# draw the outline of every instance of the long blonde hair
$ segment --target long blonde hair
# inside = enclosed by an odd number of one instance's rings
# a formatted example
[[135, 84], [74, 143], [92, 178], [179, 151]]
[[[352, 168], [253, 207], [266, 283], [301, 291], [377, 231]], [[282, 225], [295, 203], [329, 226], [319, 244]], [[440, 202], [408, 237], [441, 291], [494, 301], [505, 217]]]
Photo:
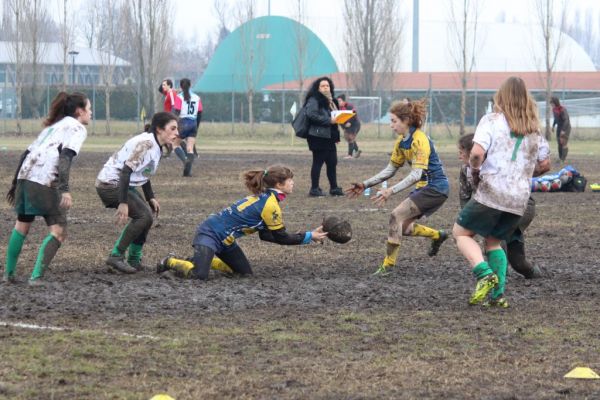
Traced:
[[502, 113], [505, 117], [512, 132], [517, 135], [525, 135], [539, 132], [540, 126], [537, 105], [533, 98], [528, 91], [524, 81], [518, 77], [510, 77], [504, 81], [494, 96], [494, 111]]

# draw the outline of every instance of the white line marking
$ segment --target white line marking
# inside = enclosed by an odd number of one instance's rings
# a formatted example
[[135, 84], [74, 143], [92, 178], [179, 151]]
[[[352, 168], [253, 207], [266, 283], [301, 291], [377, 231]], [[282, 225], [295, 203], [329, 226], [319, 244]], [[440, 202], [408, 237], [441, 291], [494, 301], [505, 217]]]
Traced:
[[116, 332], [100, 331], [85, 329], [76, 329], [64, 327], [48, 326], [42, 325], [30, 324], [19, 322], [10, 322], [0, 321], [0, 327], [11, 327], [25, 329], [38, 330], [61, 331], [75, 332], [88, 333], [101, 333], [108, 336], [121, 336], [130, 337], [138, 339], [143, 339], [160, 340], [160, 338], [150, 335], [142, 334], [144, 335], [139, 335], [123, 332]]

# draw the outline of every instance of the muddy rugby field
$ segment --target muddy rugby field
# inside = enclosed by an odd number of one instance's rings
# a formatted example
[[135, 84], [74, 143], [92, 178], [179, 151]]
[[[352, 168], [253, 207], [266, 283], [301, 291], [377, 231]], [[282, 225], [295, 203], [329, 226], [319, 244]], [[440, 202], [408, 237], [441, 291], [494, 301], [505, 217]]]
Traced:
[[[35, 222], [18, 264], [19, 284], [0, 284], [0, 398], [35, 399], [91, 398], [96, 399], [147, 399], [158, 393], [167, 393], [177, 399], [265, 398], [314, 399], [437, 398], [531, 399], [600, 398], [600, 380], [567, 380], [562, 377], [575, 366], [587, 366], [600, 373], [600, 280], [598, 256], [600, 193], [536, 193], [537, 216], [527, 234], [527, 252], [545, 272], [545, 278], [529, 281], [509, 271], [507, 295], [512, 307], [506, 310], [486, 310], [466, 304], [475, 281], [451, 240], [447, 241], [436, 258], [427, 257], [428, 240], [405, 237], [395, 271], [387, 277], [370, 276], [382, 259], [389, 212], [406, 194], [395, 195], [384, 209], [378, 210], [365, 198], [308, 198], [310, 152], [290, 153], [204, 153], [194, 166], [194, 178], [181, 179], [178, 159], [165, 159], [152, 183], [163, 210], [150, 233], [143, 259], [151, 265], [171, 251], [183, 257], [192, 254], [190, 245], [197, 223], [246, 194], [239, 175], [246, 168], [277, 163], [288, 163], [295, 171], [295, 192], [282, 205], [288, 230], [306, 230], [318, 226], [324, 215], [336, 214], [351, 220], [355, 232], [351, 243], [285, 247], [259, 241], [258, 234], [238, 241], [253, 265], [254, 276], [244, 280], [211, 273], [210, 282], [183, 281], [161, 278], [152, 270], [130, 276], [111, 274], [103, 263], [120, 231], [114, 226], [114, 211], [103, 208], [94, 188], [94, 178], [110, 153], [82, 153], [70, 175], [74, 204], [70, 214], [69, 237], [46, 274], [48, 286], [34, 289], [26, 284], [46, 229], [42, 220]], [[441, 155], [451, 182], [451, 196], [441, 210], [428, 219], [426, 224], [450, 230], [458, 210], [457, 190], [458, 160], [450, 145]], [[341, 148], [338, 174], [341, 185], [371, 176], [387, 164], [386, 153], [367, 153], [357, 160], [342, 160]], [[0, 250], [3, 264], [8, 236], [15, 221], [12, 211], [4, 203], [0, 209]], [[20, 153], [10, 150], [0, 156], [1, 188], [7, 187]], [[600, 181], [597, 161], [591, 156], [580, 156], [575, 166], [586, 174], [590, 182]], [[321, 187], [328, 190], [323, 170]]]

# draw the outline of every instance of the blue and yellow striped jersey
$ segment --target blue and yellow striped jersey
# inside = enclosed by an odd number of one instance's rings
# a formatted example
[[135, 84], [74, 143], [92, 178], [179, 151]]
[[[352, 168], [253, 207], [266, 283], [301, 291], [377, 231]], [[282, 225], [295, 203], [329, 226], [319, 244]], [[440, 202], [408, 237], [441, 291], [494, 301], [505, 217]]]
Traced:
[[216, 214], [212, 214], [206, 221], [206, 222], [218, 237], [218, 239], [228, 246], [234, 243], [235, 239], [264, 229], [273, 230], [278, 230], [284, 227], [283, 222], [281, 209], [279, 203], [278, 193], [271, 189], [266, 192], [258, 195], [251, 195], [240, 200]]
[[424, 173], [421, 180], [416, 185], [417, 190], [426, 186], [446, 195], [449, 193], [449, 184], [442, 165], [433, 143], [429, 137], [420, 129], [410, 128], [410, 131], [404, 136], [399, 136], [394, 145], [394, 149], [390, 160], [395, 166], [400, 167], [406, 162], [414, 168], [424, 169]]

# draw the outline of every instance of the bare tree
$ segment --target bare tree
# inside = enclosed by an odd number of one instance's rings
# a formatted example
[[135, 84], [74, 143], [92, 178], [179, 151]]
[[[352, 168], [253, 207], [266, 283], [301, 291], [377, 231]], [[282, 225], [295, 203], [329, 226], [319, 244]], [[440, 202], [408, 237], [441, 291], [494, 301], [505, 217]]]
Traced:
[[[58, 4], [58, 8], [60, 11], [59, 15], [60, 37], [63, 59], [63, 71], [62, 90], [66, 91], [68, 79], [68, 54], [74, 43], [75, 31], [75, 17], [70, 4], [69, 5], [69, 0], [57, 0]], [[76, 82], [72, 82], [73, 85]]]
[[255, 124], [253, 103], [259, 81], [261, 80], [265, 67], [265, 56], [264, 41], [265, 37], [262, 37], [261, 27], [251, 22], [256, 16], [256, 7], [255, 0], [246, 0], [238, 4], [236, 11], [236, 19], [240, 25], [239, 29], [240, 35], [240, 50], [237, 56], [237, 60], [243, 71], [243, 76], [238, 78], [244, 79], [246, 93], [248, 104], [248, 117], [250, 125], [250, 134], [253, 135], [255, 131]]
[[116, 54], [120, 53], [122, 49], [124, 41], [124, 23], [123, 18], [120, 12], [122, 9], [120, 0], [101, 0], [94, 8], [90, 10], [92, 14], [88, 16], [96, 30], [90, 32], [95, 38], [95, 44], [100, 64], [100, 79], [103, 87], [105, 99], [105, 111], [106, 131], [108, 135], [111, 135], [111, 94], [114, 84], [113, 80], [116, 64], [118, 59]]
[[147, 110], [154, 111], [158, 102], [159, 93], [155, 89], [167, 72], [169, 64], [169, 50], [173, 42], [172, 26], [169, 16], [171, 5], [170, 0], [129, 0], [128, 8], [124, 14], [128, 20], [127, 25], [133, 27], [134, 35], [129, 52], [134, 55], [133, 63], [137, 71], [142, 101]]
[[465, 132], [466, 100], [467, 87], [470, 75], [475, 64], [475, 55], [477, 51], [478, 37], [478, 22], [480, 11], [483, 6], [483, 0], [462, 0], [462, 6], [457, 10], [455, 0], [449, 0], [449, 35], [452, 39], [448, 41], [453, 45], [449, 49], [460, 74], [461, 85], [460, 122], [460, 135], [462, 136]]
[[600, 15], [595, 15], [592, 9], [588, 9], [583, 12], [579, 8], [575, 13], [573, 20], [570, 20], [564, 31], [582, 46], [592, 59], [596, 65], [600, 65], [600, 36], [594, 31], [600, 20]]
[[22, 106], [24, 78], [23, 69], [25, 55], [24, 52], [24, 33], [25, 29], [24, 22], [24, 11], [29, 4], [27, 0], [8, 0], [8, 9], [10, 13], [10, 17], [13, 35], [12, 36], [11, 45], [9, 49], [9, 56], [14, 66], [14, 83], [16, 96], [15, 103], [15, 111], [17, 134], [22, 134], [22, 128], [21, 124], [22, 116]]
[[368, 96], [372, 95], [375, 89], [383, 84], [382, 79], [377, 79], [377, 74], [388, 73], [396, 69], [398, 61], [397, 55], [402, 44], [402, 25], [400, 16], [398, 12], [398, 0], [344, 0], [344, 17], [347, 26], [344, 37], [345, 53], [347, 57], [348, 70], [356, 73], [355, 83], [359, 92]]
[[47, 34], [46, 29], [49, 18], [45, 1], [41, 0], [30, 0], [28, 5], [24, 10], [24, 23], [25, 31], [24, 50], [27, 67], [26, 71], [31, 78], [26, 80], [29, 85], [26, 91], [25, 95], [32, 110], [33, 118], [40, 118], [39, 105], [40, 107], [42, 92], [38, 88], [40, 76], [40, 62], [46, 50], [46, 44], [42, 39]]
[[546, 89], [545, 94], [546, 105], [545, 122], [546, 126], [545, 131], [546, 138], [550, 140], [551, 126], [550, 120], [551, 116], [551, 109], [550, 101], [552, 96], [553, 82], [553, 73], [560, 52], [563, 46], [563, 33], [565, 29], [566, 19], [566, 3], [561, 0], [557, 2], [553, 0], [536, 0], [537, 15], [544, 52], [545, 80]]

